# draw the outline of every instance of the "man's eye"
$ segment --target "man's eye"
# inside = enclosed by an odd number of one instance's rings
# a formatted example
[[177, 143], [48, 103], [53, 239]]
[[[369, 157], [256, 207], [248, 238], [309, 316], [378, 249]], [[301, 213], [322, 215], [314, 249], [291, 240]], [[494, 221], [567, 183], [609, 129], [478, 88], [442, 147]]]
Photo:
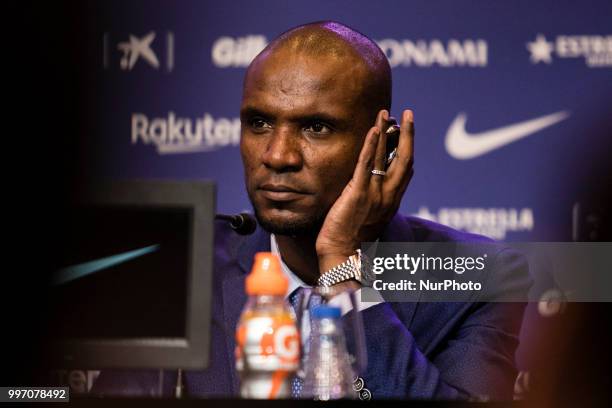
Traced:
[[305, 128], [305, 131], [314, 133], [323, 134], [327, 134], [331, 132], [331, 128], [326, 125], [320, 122], [316, 122], [311, 124]]
[[259, 129], [271, 128], [271, 126], [268, 122], [263, 119], [259, 118], [255, 118], [250, 121], [250, 125], [252, 128]]

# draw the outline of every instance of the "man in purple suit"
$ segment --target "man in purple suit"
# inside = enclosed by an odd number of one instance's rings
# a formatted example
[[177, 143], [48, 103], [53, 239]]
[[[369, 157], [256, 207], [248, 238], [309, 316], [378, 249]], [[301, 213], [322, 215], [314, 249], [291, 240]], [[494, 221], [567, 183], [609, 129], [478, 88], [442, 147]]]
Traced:
[[[218, 396], [237, 395], [238, 379], [234, 366], [234, 329], [245, 300], [244, 279], [256, 251], [272, 251], [280, 254], [292, 291], [301, 286], [332, 285], [339, 290], [360, 290], [364, 282], [353, 272], [359, 267], [361, 242], [462, 241], [488, 241], [484, 238], [459, 232], [436, 224], [396, 214], [413, 172], [414, 115], [411, 110], [404, 110], [394, 140], [390, 137], [391, 71], [385, 55], [372, 40], [340, 23], [320, 22], [294, 28], [271, 42], [252, 62], [245, 76], [241, 109], [241, 151], [248, 194], [260, 226], [253, 236], [240, 237], [220, 222], [216, 229], [211, 366], [207, 370], [186, 373], [184, 380], [189, 396]], [[511, 398], [515, 374], [514, 357], [524, 304], [520, 303], [390, 303], [381, 301], [360, 305], [365, 327], [369, 365], [360, 377], [363, 398]], [[157, 373], [140, 371], [119, 372], [103, 372], [94, 387], [94, 394], [156, 394]], [[523, 259], [500, 246], [493, 256], [498, 279], [513, 275], [515, 290], [527, 292], [529, 283]], [[167, 372], [165, 393], [171, 393], [172, 374]], [[389, 150], [395, 148], [393, 160], [388, 164]]]

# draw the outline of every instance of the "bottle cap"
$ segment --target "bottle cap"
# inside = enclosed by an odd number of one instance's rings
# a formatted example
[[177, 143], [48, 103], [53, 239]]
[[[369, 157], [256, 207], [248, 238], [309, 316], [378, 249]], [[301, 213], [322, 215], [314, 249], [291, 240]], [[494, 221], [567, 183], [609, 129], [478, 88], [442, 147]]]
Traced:
[[288, 288], [288, 279], [282, 272], [279, 258], [275, 254], [268, 252], [260, 252], [255, 255], [255, 260], [251, 272], [246, 279], [246, 291], [248, 295], [261, 295], [284, 296]]
[[341, 310], [339, 307], [335, 307], [326, 305], [321, 305], [312, 309], [312, 317], [316, 319], [331, 318], [341, 318]]

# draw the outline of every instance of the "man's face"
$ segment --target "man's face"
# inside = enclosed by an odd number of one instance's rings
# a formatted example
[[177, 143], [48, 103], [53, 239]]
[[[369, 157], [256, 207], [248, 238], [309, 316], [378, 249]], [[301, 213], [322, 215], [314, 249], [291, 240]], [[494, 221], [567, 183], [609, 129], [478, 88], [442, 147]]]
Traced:
[[327, 213], [351, 178], [364, 138], [373, 121], [365, 107], [362, 95], [367, 73], [366, 69], [352, 58], [327, 57], [319, 58], [280, 50], [257, 60], [251, 68], [246, 80], [241, 108], [241, 151], [248, 194], [260, 223], [264, 229], [277, 234], [297, 235], [317, 232]]

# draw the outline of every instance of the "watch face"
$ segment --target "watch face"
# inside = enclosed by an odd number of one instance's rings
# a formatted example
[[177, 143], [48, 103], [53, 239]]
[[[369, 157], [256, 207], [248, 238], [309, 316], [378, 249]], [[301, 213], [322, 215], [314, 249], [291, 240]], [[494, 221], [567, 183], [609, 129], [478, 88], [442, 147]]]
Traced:
[[369, 257], [365, 255], [363, 251], [360, 251], [360, 281], [364, 286], [371, 286], [374, 281], [376, 277], [373, 271], [372, 263]]

